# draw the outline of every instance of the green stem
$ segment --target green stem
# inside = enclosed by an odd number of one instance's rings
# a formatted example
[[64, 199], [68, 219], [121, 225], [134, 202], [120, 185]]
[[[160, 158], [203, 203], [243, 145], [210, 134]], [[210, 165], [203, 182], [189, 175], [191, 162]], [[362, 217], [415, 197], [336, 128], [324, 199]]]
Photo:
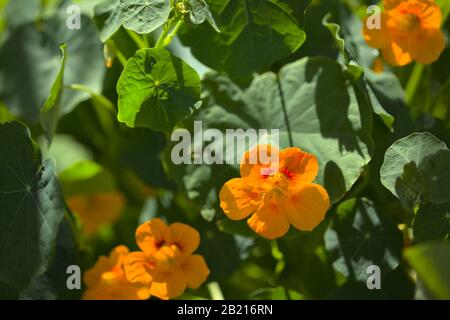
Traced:
[[183, 20], [171, 19], [164, 27], [162, 32], [155, 45], [155, 48], [163, 48], [169, 45], [183, 24], [184, 22]]
[[138, 47], [138, 48], [142, 49], [143, 48], [147, 48], [148, 46], [148, 44], [146, 40], [144, 40], [137, 34], [133, 31], [128, 29], [125, 29], [130, 37], [131, 37]]
[[155, 45], [155, 48], [160, 48], [164, 47], [164, 42], [169, 33], [170, 30], [173, 24], [173, 20], [169, 20], [167, 24], [168, 25], [164, 25], [163, 29]]
[[284, 256], [280, 249], [276, 240], [272, 240], [274, 241], [271, 241], [271, 252], [272, 256], [277, 262], [276, 266], [275, 267], [275, 272], [278, 276], [284, 270], [285, 266], [285, 261]]
[[416, 63], [407, 83], [405, 91], [406, 99], [407, 104], [410, 105], [414, 98], [417, 90], [419, 86], [423, 71], [424, 71], [424, 65], [417, 63]]
[[167, 37], [164, 42], [164, 46], [168, 46], [176, 35], [181, 27], [184, 23], [184, 21], [183, 20], [179, 20], [175, 26], [172, 31]]
[[207, 286], [209, 292], [212, 299], [213, 300], [224, 300], [224, 296], [222, 292], [218, 282], [209, 282]]

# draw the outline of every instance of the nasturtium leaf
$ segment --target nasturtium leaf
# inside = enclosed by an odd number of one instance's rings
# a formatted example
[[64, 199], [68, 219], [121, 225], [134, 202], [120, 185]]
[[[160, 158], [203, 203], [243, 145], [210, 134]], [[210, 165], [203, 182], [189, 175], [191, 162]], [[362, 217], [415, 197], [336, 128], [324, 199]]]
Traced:
[[342, 203], [337, 209], [337, 213], [334, 217], [325, 234], [325, 244], [327, 251], [330, 253], [334, 269], [352, 280], [361, 281], [366, 281], [368, 276], [367, 268], [372, 265], [379, 265], [382, 275], [396, 268], [400, 264], [403, 243], [402, 242], [402, 235], [390, 218], [377, 211], [372, 202], [363, 198], [361, 199], [352, 199]]
[[100, 38], [103, 43], [110, 38], [122, 25], [121, 20], [121, 15], [120, 0], [105, 0], [94, 7], [95, 16], [97, 19], [100, 26]]
[[[255, 129], [262, 142], [264, 138], [264, 128], [270, 134], [272, 129], [279, 130], [279, 143], [283, 149], [291, 144], [315, 155], [319, 162], [319, 173], [316, 181], [326, 188], [333, 202], [337, 202], [352, 187], [371, 157], [372, 142], [370, 138], [370, 114], [361, 112], [352, 87], [347, 84], [342, 68], [338, 63], [324, 58], [305, 58], [282, 68], [278, 75], [270, 72], [256, 77], [248, 89], [242, 89], [225, 76], [215, 74], [205, 77], [204, 84], [208, 98], [208, 103], [196, 116], [185, 121], [184, 126], [190, 130], [192, 140], [201, 140], [203, 147], [210, 146], [219, 149], [224, 159], [233, 161], [230, 165], [216, 163], [212, 165], [186, 164], [176, 165], [171, 156], [174, 144], [169, 146], [166, 159], [170, 174], [174, 179], [187, 193], [188, 197], [194, 200], [203, 207], [214, 209], [217, 202], [217, 194], [227, 180], [239, 176], [238, 165], [244, 152], [255, 146], [248, 143], [237, 146], [238, 150], [226, 150], [219, 141], [203, 142], [201, 136], [195, 138], [193, 121], [201, 121], [203, 132], [211, 128], [218, 129], [225, 136], [227, 129]], [[197, 156], [201, 158], [204, 152], [203, 148]], [[186, 158], [194, 163], [189, 153]]]
[[20, 293], [20, 300], [43, 300], [66, 299], [75, 299], [79, 298], [80, 290], [70, 290], [67, 285], [68, 274], [67, 270], [69, 266], [79, 265], [78, 256], [78, 250], [74, 231], [71, 227], [73, 220], [69, 222], [69, 220], [74, 218], [67, 215], [68, 218], [64, 219], [60, 225], [56, 242], [56, 251], [51, 264], [46, 272], [42, 275], [34, 277], [28, 287]]
[[40, 119], [41, 125], [50, 144], [51, 140], [52, 141], [54, 133], [56, 129], [61, 110], [61, 105], [63, 90], [64, 71], [67, 57], [66, 53], [66, 49], [67, 45], [62, 45], [61, 50], [62, 56], [60, 70], [53, 85], [52, 86], [50, 94], [40, 112]]
[[213, 16], [217, 19], [218, 25], [221, 33], [206, 25], [201, 25], [197, 28], [185, 28], [179, 32], [183, 44], [190, 46], [195, 57], [208, 66], [218, 71], [224, 71], [233, 76], [237, 77], [250, 75], [254, 72], [264, 72], [276, 61], [281, 59], [296, 51], [305, 41], [306, 36], [296, 20], [281, 6], [275, 2], [267, 0], [240, 0], [230, 1], [214, 0], [209, 2]]
[[170, 133], [175, 125], [190, 116], [201, 104], [200, 96], [201, 86], [199, 77], [195, 70], [179, 58], [172, 55], [168, 50], [160, 48], [138, 50], [132, 58], [128, 61], [122, 74], [117, 84], [118, 99], [118, 120], [130, 127], [146, 127], [158, 131]]
[[[356, 83], [355, 86], [365, 95], [372, 110], [376, 114], [381, 118], [388, 128], [392, 128], [394, 120], [393, 116], [386, 111], [380, 103], [377, 96], [372, 87], [368, 85], [365, 76], [364, 63], [362, 67], [357, 60], [361, 60], [362, 58], [358, 54], [358, 59], [357, 59], [352, 52], [360, 53], [358, 50], [359, 46], [356, 46], [354, 37], [351, 37], [349, 43], [352, 45], [347, 45], [346, 41], [341, 36], [341, 26], [330, 21], [330, 14], [327, 14], [323, 19], [322, 23], [331, 33], [333, 38], [343, 57], [348, 73]], [[374, 78], [373, 74], [368, 70], [367, 74], [372, 74], [372, 78]], [[349, 19], [353, 20], [355, 19], [352, 15]], [[358, 34], [355, 38], [362, 38]], [[358, 25], [359, 21], [353, 23]]]
[[426, 288], [438, 299], [450, 299], [450, 244], [447, 242], [429, 242], [413, 246], [407, 249], [404, 254], [406, 259], [415, 271], [417, 272], [418, 276], [423, 282]]
[[120, 6], [121, 16], [120, 18], [124, 27], [140, 34], [144, 34], [152, 32], [162, 25], [169, 17], [171, 8], [170, 3], [172, 1], [164, 0], [120, 0]]
[[444, 203], [450, 201], [450, 196], [447, 191], [450, 187], [449, 168], [450, 152], [445, 143], [441, 141], [429, 133], [414, 133], [397, 141], [389, 147], [386, 151], [383, 164], [380, 170], [381, 180], [382, 184], [401, 200], [405, 204], [411, 209], [422, 200], [426, 200], [437, 203]]
[[40, 110], [49, 95], [53, 84], [60, 70], [61, 56], [59, 46], [64, 43], [68, 43], [66, 53], [68, 57], [65, 67], [64, 80], [64, 90], [61, 105], [61, 115], [68, 113], [81, 102], [90, 98], [88, 93], [70, 90], [68, 86], [75, 84], [82, 84], [97, 92], [101, 92], [105, 70], [101, 43], [98, 37], [98, 32], [90, 19], [82, 14], [81, 19], [82, 29], [72, 30], [66, 27], [67, 15], [59, 14], [43, 20], [39, 24], [33, 23], [22, 25], [11, 32], [0, 52], [0, 96], [13, 114], [23, 117], [31, 121], [38, 120]]
[[20, 290], [26, 288], [33, 277], [43, 274], [47, 269], [52, 258], [59, 226], [64, 216], [65, 208], [64, 201], [59, 183], [56, 177], [54, 165], [52, 161], [41, 162], [41, 156], [38, 147], [31, 139], [29, 129], [17, 121], [0, 125], [0, 208], [0, 281]]
[[208, 5], [205, 0], [189, 0], [189, 17], [188, 22], [196, 25], [201, 24], [206, 21], [213, 27], [216, 32], [220, 32], [220, 31], [216, 23]]
[[450, 231], [450, 203], [444, 204], [438, 204], [426, 203], [419, 208], [419, 209], [414, 220], [413, 227], [414, 240], [417, 242], [432, 240], [444, 239], [448, 238]]

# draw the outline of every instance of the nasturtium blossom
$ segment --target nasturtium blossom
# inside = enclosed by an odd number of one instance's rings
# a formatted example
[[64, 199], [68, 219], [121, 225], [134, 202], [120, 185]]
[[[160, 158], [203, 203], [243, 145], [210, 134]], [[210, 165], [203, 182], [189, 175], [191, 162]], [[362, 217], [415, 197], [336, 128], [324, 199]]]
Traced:
[[[245, 154], [241, 162], [240, 170], [241, 178], [234, 178], [225, 183], [220, 192], [220, 205], [226, 215], [233, 220], [239, 220], [250, 217], [247, 221], [249, 226], [257, 233], [266, 238], [273, 239], [283, 236], [288, 230], [291, 224], [296, 228], [303, 231], [312, 231], [324, 218], [330, 203], [327, 191], [321, 186], [313, 182], [318, 173], [318, 162], [315, 156], [295, 147], [285, 149], [281, 151], [269, 145], [260, 145]], [[259, 157], [254, 154], [260, 155], [266, 153], [271, 158], [278, 158], [278, 161], [261, 162]], [[278, 153], [278, 157], [272, 157], [275, 152]], [[255, 158], [259, 161], [249, 161]]]
[[179, 223], [174, 223], [169, 226], [158, 217], [139, 226], [136, 231], [136, 241], [141, 251], [130, 253], [124, 263], [124, 269], [127, 280], [137, 286], [148, 290], [150, 294], [159, 298], [166, 300], [180, 296], [187, 288], [197, 289], [201, 284], [205, 282], [209, 274], [209, 270], [202, 256], [192, 253], [198, 248], [200, 241], [200, 235], [195, 229], [185, 224]]
[[125, 205], [125, 198], [122, 193], [115, 191], [111, 192], [107, 192], [88, 194], [83, 194], [71, 196], [67, 200], [68, 207], [77, 214], [81, 221], [83, 228], [83, 232], [88, 235], [95, 235], [103, 225], [110, 224], [116, 221], [122, 212]]
[[88, 300], [141, 300], [148, 299], [150, 296], [149, 291], [144, 288], [138, 288], [129, 283], [126, 279], [122, 268], [124, 260], [129, 253], [127, 246], [119, 245], [113, 249], [108, 257], [104, 256], [101, 256], [93, 267], [84, 273], [84, 281], [88, 289], [84, 292], [83, 299]]
[[381, 50], [383, 58], [390, 64], [394, 66], [403, 66], [415, 60], [420, 63], [429, 64], [437, 60], [445, 47], [445, 37], [440, 29], [442, 21], [442, 15], [440, 7], [432, 0], [384, 0], [385, 11], [381, 12], [381, 23], [380, 28], [376, 28], [370, 29], [365, 21], [363, 28], [363, 34], [368, 45]]

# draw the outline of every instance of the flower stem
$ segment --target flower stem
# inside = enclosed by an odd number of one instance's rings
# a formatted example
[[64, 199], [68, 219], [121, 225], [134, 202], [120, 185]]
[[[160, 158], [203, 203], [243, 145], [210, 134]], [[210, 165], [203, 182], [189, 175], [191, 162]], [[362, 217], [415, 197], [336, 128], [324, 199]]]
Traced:
[[224, 297], [218, 282], [209, 282], [207, 286], [209, 292], [212, 299], [213, 300], [224, 300]]
[[133, 31], [125, 28], [128, 34], [136, 44], [138, 48], [142, 49], [143, 48], [147, 48], [148, 46], [148, 44], [146, 40], [144, 40], [137, 34]]
[[412, 102], [415, 96], [417, 90], [419, 86], [423, 71], [424, 71], [424, 65], [417, 63], [416, 63], [407, 83], [405, 91], [406, 101], [409, 106]]

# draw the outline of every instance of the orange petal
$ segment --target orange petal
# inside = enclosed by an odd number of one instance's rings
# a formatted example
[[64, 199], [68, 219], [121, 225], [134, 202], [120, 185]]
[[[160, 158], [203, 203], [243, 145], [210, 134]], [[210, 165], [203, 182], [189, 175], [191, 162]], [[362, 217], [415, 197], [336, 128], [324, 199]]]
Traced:
[[183, 272], [179, 268], [175, 268], [169, 272], [159, 273], [154, 279], [151, 285], [150, 291], [151, 295], [153, 295], [161, 299], [166, 300], [174, 298], [182, 295], [185, 290], [187, 286], [187, 280]]
[[289, 229], [289, 222], [287, 217], [284, 212], [282, 202], [278, 202], [277, 198], [270, 193], [269, 193], [264, 196], [263, 203], [259, 209], [247, 220], [248, 224], [255, 232], [264, 237], [268, 239], [273, 239], [278, 238], [284, 235]]
[[243, 157], [241, 161], [240, 168], [241, 177], [250, 177], [257, 180], [263, 180], [262, 176], [266, 171], [270, 170], [271, 165], [277, 165], [279, 158], [279, 149], [271, 145], [259, 145], [251, 150], [246, 152]]
[[90, 194], [83, 194], [71, 196], [67, 200], [69, 208], [79, 216], [83, 226], [83, 230], [86, 234], [91, 235], [96, 234], [102, 225], [113, 223], [117, 220], [122, 212], [125, 205], [125, 198], [122, 193], [115, 191], [110, 192], [102, 192]]
[[100, 282], [102, 273], [106, 272], [111, 269], [113, 265], [110, 263], [109, 258], [108, 258], [104, 256], [100, 256], [97, 261], [93, 267], [85, 272], [84, 273], [83, 278], [84, 282], [88, 288], [92, 288], [94, 287]]
[[380, 49], [388, 46], [392, 40], [391, 37], [390, 30], [387, 24], [387, 20], [388, 18], [386, 13], [382, 12], [380, 16], [380, 29], [369, 29], [367, 22], [367, 18], [363, 23], [363, 28], [362, 30], [364, 38], [368, 45], [371, 47]]
[[129, 253], [129, 249], [125, 246], [124, 245], [120, 245], [118, 246], [117, 246], [111, 251], [110, 256], [110, 261], [115, 264], [114, 265], [119, 267], [122, 266], [123, 263], [126, 257]]
[[442, 13], [440, 7], [435, 3], [429, 3], [425, 10], [422, 11], [420, 15], [421, 23], [422, 27], [427, 28], [439, 29], [441, 27], [442, 19]]
[[413, 59], [423, 64], [429, 64], [439, 59], [440, 55], [444, 51], [445, 47], [445, 38], [442, 32], [438, 29], [426, 29], [419, 35], [418, 35], [409, 41], [408, 51], [411, 55]]
[[221, 190], [219, 195], [220, 201], [220, 205], [226, 215], [233, 220], [240, 220], [245, 218], [256, 211], [261, 202], [261, 195], [259, 191], [254, 188], [251, 184], [247, 183], [247, 179], [239, 178], [234, 178], [225, 183]]
[[171, 243], [171, 233], [169, 228], [164, 221], [158, 218], [155, 218], [150, 221], [146, 222], [138, 227], [136, 231], [136, 241], [140, 249], [145, 252], [149, 254], [153, 253], [166, 243]]
[[293, 178], [296, 183], [309, 183], [313, 181], [316, 177], [319, 169], [318, 162], [317, 158], [313, 155], [302, 151], [301, 149], [295, 147], [284, 149], [280, 154], [280, 169], [286, 169], [290, 173], [294, 175]]
[[196, 289], [205, 282], [210, 272], [203, 257], [199, 255], [192, 255], [187, 257], [181, 267], [187, 279], [187, 284], [189, 288]]
[[330, 205], [330, 200], [326, 190], [321, 186], [317, 184], [306, 184], [298, 187], [294, 192], [290, 194], [288, 199], [284, 203], [284, 210], [291, 224], [298, 229], [304, 231], [311, 231], [318, 226], [323, 219]]
[[126, 278], [130, 283], [137, 284], [141, 286], [150, 286], [153, 279], [153, 272], [154, 264], [152, 261], [150, 256], [143, 252], [131, 252], [126, 258], [124, 262], [123, 268]]
[[389, 46], [383, 49], [382, 52], [383, 57], [386, 61], [388, 63], [393, 66], [403, 66], [411, 62], [412, 58], [410, 54], [406, 52], [402, 49], [394, 42], [392, 42]]
[[393, 9], [394, 8], [398, 5], [405, 0], [383, 0], [383, 7], [387, 10]]
[[185, 254], [189, 254], [193, 252], [198, 248], [200, 241], [200, 236], [197, 230], [185, 224], [179, 223], [173, 223], [169, 228], [171, 232], [172, 240], [171, 244], [176, 244], [180, 251]]

